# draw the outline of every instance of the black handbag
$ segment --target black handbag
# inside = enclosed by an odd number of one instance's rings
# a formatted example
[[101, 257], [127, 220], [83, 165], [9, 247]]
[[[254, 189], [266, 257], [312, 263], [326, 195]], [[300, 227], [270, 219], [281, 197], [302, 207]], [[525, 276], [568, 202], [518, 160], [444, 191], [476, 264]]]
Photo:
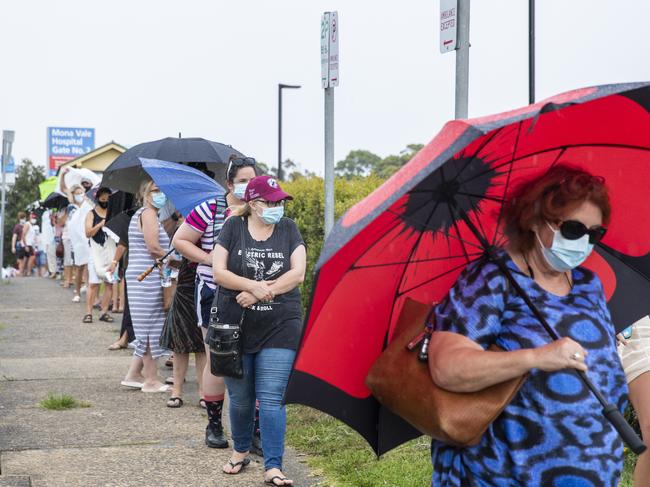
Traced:
[[[219, 285], [211, 310], [209, 325], [205, 341], [209, 348], [211, 373], [216, 376], [222, 376], [236, 378], [243, 378], [243, 323], [246, 310], [243, 309], [239, 323], [224, 323], [219, 321], [217, 316], [218, 312], [216, 304], [221, 291]], [[241, 226], [241, 241], [242, 273], [244, 277], [246, 273], [245, 262], [245, 234], [244, 230], [245, 220]]]

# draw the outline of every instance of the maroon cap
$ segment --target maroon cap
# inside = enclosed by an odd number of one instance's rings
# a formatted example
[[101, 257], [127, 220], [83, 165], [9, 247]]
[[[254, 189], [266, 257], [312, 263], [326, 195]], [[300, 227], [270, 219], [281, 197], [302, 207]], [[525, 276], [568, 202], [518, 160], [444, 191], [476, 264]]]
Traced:
[[293, 197], [283, 191], [276, 179], [271, 176], [257, 176], [250, 180], [247, 185], [245, 194], [243, 199], [247, 202], [257, 199], [261, 199], [272, 202], [275, 202], [287, 199], [293, 199]]

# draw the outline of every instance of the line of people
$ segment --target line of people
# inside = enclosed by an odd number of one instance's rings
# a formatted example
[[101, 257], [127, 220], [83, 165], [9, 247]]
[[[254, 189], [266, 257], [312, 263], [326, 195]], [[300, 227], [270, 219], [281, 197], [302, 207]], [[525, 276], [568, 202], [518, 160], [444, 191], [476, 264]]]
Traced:
[[[282, 401], [301, 333], [302, 310], [299, 286], [304, 278], [306, 263], [305, 245], [295, 223], [283, 216], [285, 201], [292, 199], [271, 176], [258, 176], [255, 159], [232, 156], [227, 169], [227, 193], [201, 203], [185, 217], [167, 209], [169, 205], [167, 198], [154, 182], [144, 183], [139, 194], [140, 207], [129, 220], [127, 238], [121, 238], [112, 255], [109, 271], [114, 271], [120, 260], [125, 261], [126, 305], [120, 337], [109, 349], [121, 349], [131, 341], [135, 348], [133, 359], [121, 385], [151, 393], [172, 391], [166, 406], [173, 408], [183, 407], [183, 387], [190, 357], [194, 353], [201, 405], [208, 412], [204, 443], [211, 448], [229, 448], [222, 423], [225, 392], [229, 393], [231, 429], [234, 446], [230, 460], [222, 467], [225, 474], [236, 475], [250, 463], [250, 452], [264, 456], [265, 482], [271, 485], [291, 485], [292, 481], [283, 474], [283, 461], [286, 414]], [[210, 349], [204, 342], [210, 320], [227, 320], [236, 315], [238, 321], [243, 312], [244, 377], [240, 379], [218, 377], [212, 374]], [[170, 388], [158, 376], [157, 359], [166, 356], [173, 351], [173, 382]], [[177, 275], [174, 293], [170, 285], [169, 276]], [[193, 165], [212, 177], [205, 164]], [[162, 260], [159, 270], [143, 275]], [[101, 225], [93, 216], [91, 230]]]

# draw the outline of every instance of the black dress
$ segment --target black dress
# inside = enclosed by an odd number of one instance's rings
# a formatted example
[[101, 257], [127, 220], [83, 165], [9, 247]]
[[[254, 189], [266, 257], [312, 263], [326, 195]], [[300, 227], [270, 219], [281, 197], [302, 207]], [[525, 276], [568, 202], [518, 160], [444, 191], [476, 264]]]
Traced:
[[176, 353], [190, 353], [205, 352], [202, 333], [197, 321], [194, 295], [195, 291], [196, 264], [192, 264], [184, 258], [180, 267], [176, 291], [162, 330], [160, 340], [160, 346]]

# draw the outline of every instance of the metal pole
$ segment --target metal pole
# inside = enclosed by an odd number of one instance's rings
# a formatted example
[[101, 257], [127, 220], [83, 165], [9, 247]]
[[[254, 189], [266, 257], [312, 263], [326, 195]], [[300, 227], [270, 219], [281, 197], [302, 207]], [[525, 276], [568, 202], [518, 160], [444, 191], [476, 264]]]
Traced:
[[0, 211], [0, 280], [2, 280], [2, 270], [4, 266], [4, 229], [6, 225], [5, 219], [6, 187], [6, 167], [11, 157], [11, 152], [15, 131], [3, 130], [2, 147], [2, 157], [0, 161], [1, 167], [2, 181]]
[[279, 83], [278, 88], [278, 156], [277, 175], [277, 179], [281, 181], [282, 179], [282, 91], [283, 85]]
[[334, 128], [334, 87], [325, 88], [324, 105], [325, 121], [324, 126], [325, 166], [324, 180], [325, 186], [325, 236], [327, 237], [334, 224]]
[[535, 104], [535, 0], [529, 0], [529, 104]]
[[469, 77], [469, 50], [470, 46], [469, 39], [470, 15], [470, 0], [458, 0], [458, 21], [457, 38], [456, 61], [455, 88], [455, 119], [464, 119], [468, 118], [468, 99]]

